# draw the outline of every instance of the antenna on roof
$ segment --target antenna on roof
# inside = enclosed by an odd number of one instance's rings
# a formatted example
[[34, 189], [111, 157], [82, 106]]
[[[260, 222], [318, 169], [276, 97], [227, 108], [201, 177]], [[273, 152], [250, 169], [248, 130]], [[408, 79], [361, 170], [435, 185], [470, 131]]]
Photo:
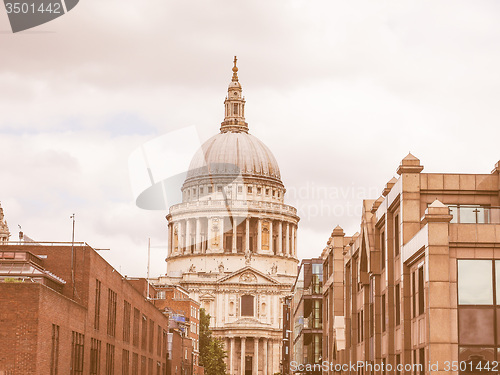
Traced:
[[74, 245], [75, 225], [75, 214], [73, 213], [70, 217], [72, 220], [72, 237], [71, 256], [71, 272], [72, 284], [73, 300], [75, 296], [75, 284], [74, 265]]

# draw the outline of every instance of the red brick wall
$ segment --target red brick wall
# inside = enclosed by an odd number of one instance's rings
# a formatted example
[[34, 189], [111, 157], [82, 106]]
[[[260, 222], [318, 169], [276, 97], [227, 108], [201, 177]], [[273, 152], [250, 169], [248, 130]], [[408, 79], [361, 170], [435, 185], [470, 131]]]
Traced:
[[8, 374], [36, 374], [37, 352], [38, 322], [39, 291], [41, 284], [13, 283], [0, 283], [0, 372], [4, 371]]
[[[15, 374], [49, 374], [52, 324], [60, 325], [60, 341], [59, 374], [69, 374], [71, 351], [71, 336], [73, 330], [84, 334], [84, 374], [89, 374], [91, 338], [101, 340], [101, 350], [100, 373], [105, 374], [106, 356], [106, 342], [115, 346], [114, 374], [122, 374], [122, 350], [127, 349], [130, 353], [130, 372], [133, 353], [146, 357], [148, 365], [152, 358], [155, 375], [157, 361], [164, 363], [166, 358], [157, 355], [157, 343], [158, 325], [168, 332], [168, 319], [152, 304], [90, 247], [75, 247], [75, 269], [76, 303], [69, 298], [73, 295], [71, 281], [71, 246], [47, 246], [27, 245], [17, 247], [20, 250], [47, 255], [43, 266], [51, 272], [67, 281], [62, 295], [40, 284], [0, 283], [0, 370], [7, 365], [23, 368], [23, 370], [16, 370]], [[133, 313], [135, 307], [148, 318], [148, 330], [150, 318], [154, 321], [153, 349], [149, 349], [149, 332], [147, 348], [133, 346]], [[117, 293], [116, 329], [114, 338], [108, 334], [107, 329], [108, 307], [108, 288]], [[124, 299], [131, 304], [130, 344], [123, 341], [123, 315]], [[100, 325], [98, 330], [94, 329], [95, 295], [95, 286], [97, 278], [101, 283]], [[4, 245], [0, 249], [15, 250], [13, 245]]]

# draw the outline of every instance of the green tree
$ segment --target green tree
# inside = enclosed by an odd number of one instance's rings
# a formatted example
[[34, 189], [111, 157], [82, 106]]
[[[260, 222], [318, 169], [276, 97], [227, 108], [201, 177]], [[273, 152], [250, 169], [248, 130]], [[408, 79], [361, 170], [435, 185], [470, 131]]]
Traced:
[[205, 375], [226, 375], [227, 373], [226, 365], [224, 360], [227, 356], [227, 355], [224, 349], [222, 341], [217, 339], [212, 336], [212, 332], [209, 327], [210, 323], [210, 315], [206, 313], [202, 307], [200, 310], [200, 329], [199, 333], [200, 347], [200, 364], [204, 367]]

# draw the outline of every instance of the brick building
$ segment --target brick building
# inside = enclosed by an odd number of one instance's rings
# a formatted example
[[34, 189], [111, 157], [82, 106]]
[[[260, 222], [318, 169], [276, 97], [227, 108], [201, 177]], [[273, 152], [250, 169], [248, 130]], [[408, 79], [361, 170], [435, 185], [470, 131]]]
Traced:
[[[169, 348], [175, 351], [179, 345], [170, 345], [179, 334], [169, 327], [169, 318], [148, 301], [140, 291], [107, 263], [93, 248], [85, 243], [65, 244], [37, 244], [33, 243], [0, 245], [0, 315], [0, 375], [32, 374], [49, 375], [56, 374], [105, 374], [144, 374], [148, 375], [171, 374], [192, 374], [191, 365], [182, 371], [180, 366], [172, 371], [167, 367], [174, 354]], [[189, 341], [179, 346], [190, 346]]]
[[199, 366], [199, 332], [200, 304], [189, 297], [188, 291], [178, 285], [169, 285], [159, 284], [154, 286], [156, 293], [154, 301], [154, 305], [159, 309], [165, 313], [169, 314], [173, 321], [179, 323], [179, 328], [184, 334], [184, 338], [191, 342], [187, 344], [183, 344], [184, 351], [182, 357], [181, 365], [185, 366], [192, 364], [192, 375], [202, 375], [204, 372], [202, 366]]
[[[340, 227], [335, 228], [323, 254], [325, 279], [323, 291], [325, 320], [324, 331], [324, 360], [337, 365], [345, 365], [359, 361], [364, 365], [354, 371], [346, 366], [341, 373], [414, 374], [437, 373], [489, 373], [500, 359], [500, 174], [500, 162], [490, 174], [454, 174], [422, 173], [423, 167], [418, 159], [410, 154], [402, 160], [397, 172], [401, 177], [389, 180], [380, 198], [364, 201], [360, 232], [348, 238]], [[328, 375], [342, 369], [329, 366]]]

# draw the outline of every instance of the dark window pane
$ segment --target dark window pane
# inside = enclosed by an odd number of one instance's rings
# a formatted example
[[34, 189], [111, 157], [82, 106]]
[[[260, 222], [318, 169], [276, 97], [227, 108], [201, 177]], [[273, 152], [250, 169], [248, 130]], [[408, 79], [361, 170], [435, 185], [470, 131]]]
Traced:
[[254, 316], [254, 297], [251, 295], [245, 295], [241, 297], [241, 316]]
[[418, 313], [419, 315], [424, 313], [425, 308], [424, 289], [424, 267], [420, 267], [418, 270], [418, 300], [419, 306]]
[[[497, 337], [497, 346], [499, 342], [500, 344], [500, 308], [498, 308], [496, 309], [496, 313], [497, 331], [496, 333]], [[500, 356], [498, 359], [500, 360]]]
[[499, 305], [500, 305], [500, 261], [496, 259], [495, 264], [496, 283], [496, 304]]
[[494, 310], [487, 308], [459, 308], [459, 344], [464, 345], [494, 345], [494, 329], [493, 331]]
[[[489, 362], [490, 371], [495, 366], [494, 362], [495, 358], [494, 348], [466, 347], [460, 347], [459, 350], [459, 358], [458, 358], [461, 369], [460, 374], [485, 374], [489, 372], [484, 368], [487, 367], [487, 362]], [[480, 372], [479, 369], [484, 369]]]
[[458, 290], [459, 304], [484, 305], [493, 304], [492, 260], [458, 260]]

